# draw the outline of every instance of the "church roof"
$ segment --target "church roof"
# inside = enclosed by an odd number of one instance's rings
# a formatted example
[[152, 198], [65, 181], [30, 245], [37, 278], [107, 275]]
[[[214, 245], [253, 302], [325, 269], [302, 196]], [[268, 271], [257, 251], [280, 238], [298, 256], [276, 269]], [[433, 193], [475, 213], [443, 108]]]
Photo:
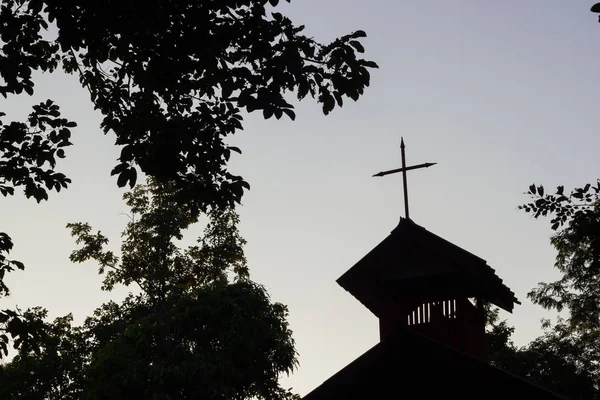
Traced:
[[388, 300], [430, 297], [435, 298], [456, 296], [471, 297], [480, 297], [512, 313], [514, 303], [520, 304], [515, 295], [496, 274], [494, 270], [481, 258], [432, 233], [408, 219], [401, 219], [399, 225], [378, 245], [338, 279], [338, 283], [378, 316]]
[[409, 398], [468, 398], [525, 398], [545, 400], [546, 399], [567, 399], [531, 382], [442, 344], [399, 327], [399, 329], [351, 363], [304, 397], [303, 400], [343, 400], [402, 397], [404, 393]]

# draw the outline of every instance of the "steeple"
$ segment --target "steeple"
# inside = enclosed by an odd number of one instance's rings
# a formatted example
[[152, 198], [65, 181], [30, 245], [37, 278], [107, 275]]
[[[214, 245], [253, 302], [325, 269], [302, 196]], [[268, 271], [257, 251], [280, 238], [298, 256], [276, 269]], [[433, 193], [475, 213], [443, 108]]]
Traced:
[[[566, 399], [488, 363], [485, 332], [485, 304], [490, 303], [510, 312], [519, 301], [485, 260], [432, 233], [409, 219], [407, 187], [404, 175], [405, 215], [387, 237], [336, 281], [379, 318], [380, 342], [307, 394], [302, 400], [381, 399], [390, 397], [449, 398], [505, 398]], [[402, 145], [403, 168], [381, 172], [379, 176], [426, 167], [434, 164], [428, 163], [406, 167]]]
[[485, 318], [483, 302], [489, 302], [511, 313], [515, 303], [520, 304], [513, 293], [501, 280], [484, 260], [432, 233], [408, 219], [401, 218], [399, 225], [378, 245], [336, 281], [379, 318], [381, 340], [397, 329], [402, 327], [481, 359], [487, 359], [485, 340]]

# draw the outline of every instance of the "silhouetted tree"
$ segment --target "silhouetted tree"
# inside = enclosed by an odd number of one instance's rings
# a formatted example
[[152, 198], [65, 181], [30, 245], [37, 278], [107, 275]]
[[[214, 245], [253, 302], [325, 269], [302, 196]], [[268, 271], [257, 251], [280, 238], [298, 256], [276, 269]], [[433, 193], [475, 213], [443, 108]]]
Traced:
[[[509, 340], [514, 328], [507, 327], [506, 322], [490, 321], [488, 328], [488, 337], [491, 344], [493, 364], [529, 378], [574, 399], [600, 399], [600, 180], [595, 184], [589, 183], [566, 194], [563, 186], [558, 186], [554, 193], [547, 193], [543, 186], [531, 185], [528, 192], [533, 201], [518, 208], [537, 217], [550, 217], [551, 229], [556, 232], [550, 242], [557, 251], [555, 266], [562, 275], [559, 280], [549, 283], [541, 283], [527, 294], [533, 303], [564, 314], [553, 323], [549, 320], [541, 321], [545, 333], [526, 346], [518, 348]], [[600, 13], [600, 2], [591, 7], [591, 12]]]
[[[102, 289], [111, 290], [118, 285], [134, 285], [138, 288], [121, 303], [109, 302], [98, 308], [82, 327], [73, 327], [70, 315], [47, 324], [41, 354], [23, 350], [9, 363], [0, 370], [0, 398], [15, 399], [134, 399], [282, 399], [295, 397], [277, 383], [281, 374], [291, 372], [297, 363], [294, 343], [286, 321], [287, 309], [281, 304], [271, 302], [264, 288], [250, 280], [242, 247], [244, 243], [237, 230], [238, 217], [233, 210], [212, 210], [205, 232], [196, 245], [181, 250], [175, 243], [198, 217], [178, 204], [176, 185], [162, 185], [151, 179], [148, 185], [136, 187], [124, 197], [133, 214], [124, 231], [120, 257], [105, 249], [108, 239], [85, 223], [68, 224], [80, 247], [70, 255], [73, 262], [95, 260], [104, 279]], [[45, 316], [44, 310], [33, 310], [41, 318]]]
[[[365, 50], [359, 40], [367, 35], [359, 31], [343, 36], [329, 44], [322, 44], [302, 34], [305, 26], [298, 26], [282, 14], [271, 10], [280, 0], [171, 1], [151, 0], [132, 0], [127, 2], [74, 0], [10, 0], [2, 2], [0, 10], [0, 37], [2, 41], [0, 72], [6, 84], [0, 86], [0, 94], [33, 93], [32, 70], [51, 71], [60, 66], [66, 73], [78, 75], [82, 85], [89, 91], [92, 103], [104, 116], [101, 128], [116, 134], [116, 145], [123, 146], [118, 165], [112, 170], [120, 186], [136, 183], [136, 166], [149, 176], [174, 182], [180, 187], [190, 189], [183, 192], [190, 202], [201, 209], [214, 204], [229, 204], [239, 200], [247, 183], [227, 172], [226, 165], [231, 153], [240, 150], [224, 144], [224, 138], [242, 128], [241, 111], [261, 111], [265, 118], [287, 116], [294, 119], [293, 107], [285, 98], [285, 93], [295, 91], [299, 100], [309, 95], [321, 103], [326, 115], [345, 98], [358, 99], [370, 81], [369, 69], [377, 64], [356, 57]], [[56, 39], [51, 40], [41, 33], [51, 25], [56, 26]]]
[[[296, 117], [285, 94], [294, 92], [300, 100], [309, 95], [320, 103], [326, 115], [346, 99], [358, 100], [370, 82], [369, 69], [378, 67], [375, 63], [357, 57], [365, 51], [360, 41], [366, 34], [359, 30], [324, 45], [302, 33], [304, 28], [275, 10], [280, 0], [164, 1], [160, 0], [100, 1], [76, 0], [4, 0], [0, 4], [0, 92], [3, 97], [34, 94], [33, 71], [52, 72], [59, 68], [68, 74], [77, 76], [81, 85], [89, 92], [92, 105], [103, 114], [101, 129], [114, 133], [121, 152], [117, 165], [111, 171], [120, 187], [136, 184], [138, 169], [159, 182], [170, 182], [178, 188], [178, 202], [197, 214], [213, 207], [227, 208], [238, 202], [249, 185], [243, 179], [228, 172], [226, 167], [232, 152], [242, 153], [240, 149], [228, 145], [224, 139], [242, 128], [242, 112], [260, 111], [265, 118]], [[35, 107], [27, 122], [0, 123], [0, 194], [12, 195], [16, 186], [23, 186], [27, 197], [46, 200], [48, 190], [66, 188], [70, 180], [55, 170], [55, 159], [64, 157], [74, 122], [61, 118], [57, 106], [50, 100]], [[0, 314], [0, 357], [6, 355], [11, 337], [16, 346], [33, 343], [34, 329], [14, 310], [3, 310]], [[8, 293], [3, 278], [6, 272], [23, 268], [23, 264], [6, 258], [13, 244], [7, 233], [0, 235], [0, 297]]]
[[507, 327], [505, 322], [491, 321], [488, 336], [493, 348], [492, 357], [495, 364], [532, 380], [575, 399], [596, 399], [600, 397], [600, 180], [595, 185], [589, 184], [565, 194], [564, 186], [559, 186], [554, 193], [547, 193], [543, 186], [531, 185], [528, 192], [533, 201], [518, 208], [537, 217], [550, 217], [551, 228], [556, 232], [550, 240], [557, 253], [555, 267], [563, 274], [559, 280], [549, 283], [541, 283], [528, 294], [533, 303], [565, 314], [553, 323], [549, 320], [543, 321], [544, 334], [526, 346], [517, 349], [508, 339], [514, 328]]
[[[47, 199], [49, 190], [59, 191], [71, 182], [64, 174], [55, 171], [57, 158], [65, 158], [64, 147], [71, 145], [69, 141], [71, 133], [69, 129], [76, 126], [74, 122], [61, 118], [59, 108], [49, 100], [33, 107], [32, 112], [25, 123], [18, 122], [4, 123], [0, 120], [0, 193], [5, 196], [15, 194], [15, 188], [23, 188], [26, 198], [33, 198], [39, 202]], [[12, 338], [15, 349], [22, 346], [36, 348], [35, 342], [40, 338], [40, 324], [33, 319], [34, 313], [24, 317], [19, 310], [2, 309], [0, 313], [0, 358], [7, 355], [9, 343]], [[8, 234], [0, 232], [0, 298], [8, 296], [10, 292], [4, 281], [5, 274], [18, 269], [24, 269], [23, 263], [7, 258], [14, 245]]]

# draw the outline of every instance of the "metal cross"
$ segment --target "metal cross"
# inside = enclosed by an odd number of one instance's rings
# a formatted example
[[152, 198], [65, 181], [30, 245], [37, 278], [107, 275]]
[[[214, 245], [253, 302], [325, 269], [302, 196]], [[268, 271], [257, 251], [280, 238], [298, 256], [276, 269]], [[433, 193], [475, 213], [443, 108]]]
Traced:
[[431, 166], [438, 164], [436, 163], [425, 163], [406, 167], [405, 151], [405, 147], [404, 142], [402, 137], [401, 139], [401, 153], [402, 167], [396, 169], [385, 171], [380, 172], [372, 176], [375, 177], [382, 177], [386, 175], [395, 173], [402, 172], [403, 184], [404, 196], [405, 214], [405, 218], [409, 219], [408, 192], [406, 171], [411, 170], [423, 168], [427, 168]]

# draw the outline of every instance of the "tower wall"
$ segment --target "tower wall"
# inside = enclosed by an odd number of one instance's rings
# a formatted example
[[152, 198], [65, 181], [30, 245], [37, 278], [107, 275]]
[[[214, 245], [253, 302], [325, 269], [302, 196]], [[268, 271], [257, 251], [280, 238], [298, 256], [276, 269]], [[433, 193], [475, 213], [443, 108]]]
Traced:
[[414, 332], [478, 358], [487, 361], [488, 357], [485, 336], [485, 316], [482, 308], [474, 305], [467, 299], [461, 298], [457, 299], [439, 299], [415, 300], [392, 302], [388, 305], [380, 318], [380, 339], [382, 340], [401, 326]]

